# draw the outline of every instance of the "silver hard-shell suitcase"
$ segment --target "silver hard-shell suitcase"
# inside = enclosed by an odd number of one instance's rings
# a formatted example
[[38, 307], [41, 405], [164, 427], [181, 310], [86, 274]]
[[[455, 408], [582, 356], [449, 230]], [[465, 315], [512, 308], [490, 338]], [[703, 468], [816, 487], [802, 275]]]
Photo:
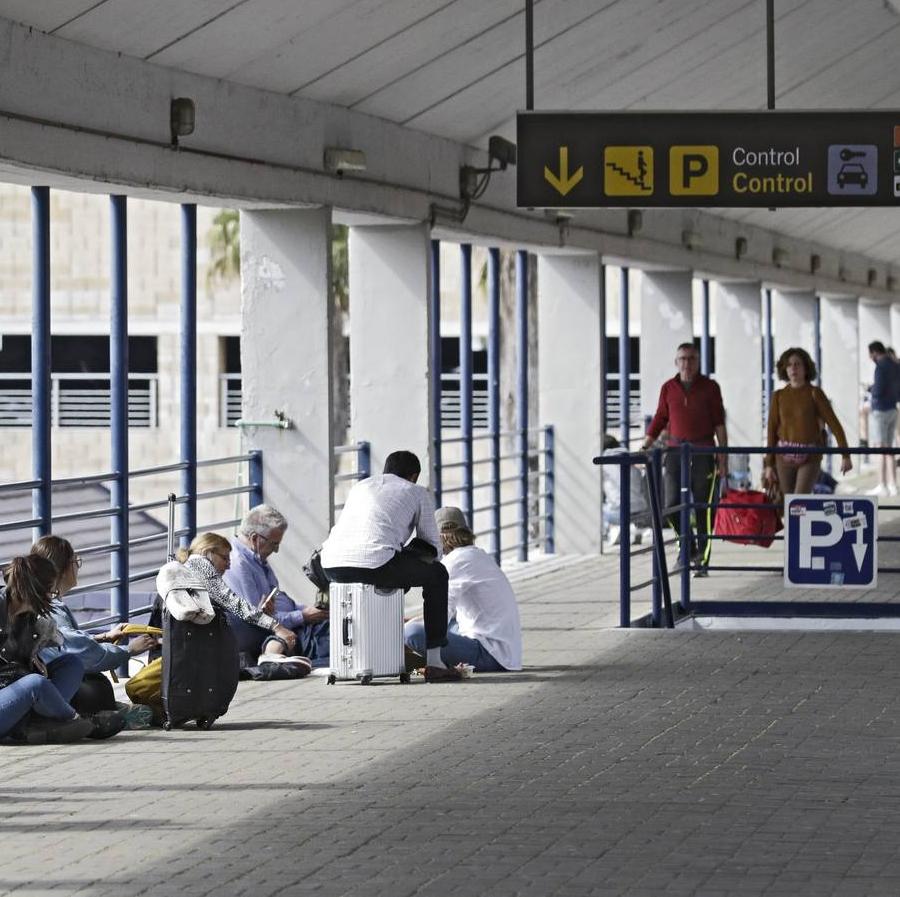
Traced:
[[363, 684], [369, 684], [374, 677], [397, 677], [404, 683], [410, 682], [405, 667], [403, 631], [403, 590], [381, 590], [371, 585], [359, 583], [331, 583], [329, 596], [330, 618], [330, 646], [331, 670], [327, 683], [332, 684], [340, 680], [358, 680]]

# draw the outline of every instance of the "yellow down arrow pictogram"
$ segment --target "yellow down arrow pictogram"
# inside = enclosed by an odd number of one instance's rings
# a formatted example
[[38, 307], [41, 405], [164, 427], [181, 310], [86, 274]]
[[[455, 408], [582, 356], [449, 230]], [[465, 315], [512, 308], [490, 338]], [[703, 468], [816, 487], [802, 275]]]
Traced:
[[569, 175], [568, 146], [559, 146], [559, 175], [557, 176], [548, 166], [544, 166], [544, 178], [563, 196], [567, 195], [582, 179], [584, 172], [583, 166], [579, 166], [575, 172]]

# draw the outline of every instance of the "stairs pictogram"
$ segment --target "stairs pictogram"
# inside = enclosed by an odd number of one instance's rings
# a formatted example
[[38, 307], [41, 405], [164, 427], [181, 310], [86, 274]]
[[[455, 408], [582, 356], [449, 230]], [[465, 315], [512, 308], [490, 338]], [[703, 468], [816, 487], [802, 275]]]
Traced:
[[639, 171], [637, 176], [629, 172], [621, 166], [611, 162], [605, 162], [606, 166], [628, 180], [640, 189], [648, 192], [652, 192], [652, 187], [645, 182], [646, 174], [646, 167]]

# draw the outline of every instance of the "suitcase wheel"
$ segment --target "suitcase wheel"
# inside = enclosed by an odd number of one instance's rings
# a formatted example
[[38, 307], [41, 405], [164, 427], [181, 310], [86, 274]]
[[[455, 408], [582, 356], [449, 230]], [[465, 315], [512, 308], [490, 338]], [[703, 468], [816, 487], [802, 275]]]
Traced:
[[200, 717], [196, 719], [197, 728], [201, 730], [210, 730], [212, 727], [217, 717]]
[[367, 685], [371, 684], [373, 678], [372, 675], [365, 675], [361, 677], [360, 682], [361, 685]]
[[335, 685], [337, 681], [337, 679], [336, 675], [332, 673], [328, 676], [327, 680], [327, 684], [330, 685]]
[[403, 672], [399, 674], [399, 680], [401, 684], [410, 684], [410, 674], [407, 672]]
[[162, 725], [162, 728], [166, 731], [171, 731], [173, 727], [172, 723], [168, 720], [165, 720]]

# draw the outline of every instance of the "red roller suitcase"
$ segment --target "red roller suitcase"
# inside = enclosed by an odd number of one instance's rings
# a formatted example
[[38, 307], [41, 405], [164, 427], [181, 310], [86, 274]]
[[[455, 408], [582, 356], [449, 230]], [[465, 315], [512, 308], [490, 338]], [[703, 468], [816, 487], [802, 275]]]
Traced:
[[[765, 493], [753, 490], [741, 490], [727, 489], [722, 496], [717, 508], [714, 533], [732, 542], [768, 547], [772, 544], [775, 533], [781, 528], [775, 509], [763, 506], [770, 502]], [[729, 504], [748, 505], [760, 505], [760, 507], [729, 507]]]

